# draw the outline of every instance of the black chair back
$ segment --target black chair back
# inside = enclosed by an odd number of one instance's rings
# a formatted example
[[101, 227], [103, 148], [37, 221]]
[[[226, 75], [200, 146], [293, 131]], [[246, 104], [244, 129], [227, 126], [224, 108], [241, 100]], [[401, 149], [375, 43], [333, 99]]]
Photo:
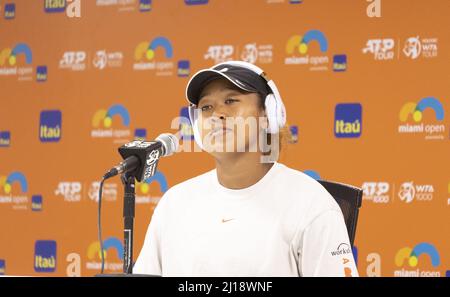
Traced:
[[335, 182], [321, 180], [317, 180], [333, 197], [339, 205], [342, 211], [347, 229], [350, 241], [352, 248], [354, 242], [359, 211], [362, 204], [362, 197], [363, 193], [362, 189], [353, 186]]

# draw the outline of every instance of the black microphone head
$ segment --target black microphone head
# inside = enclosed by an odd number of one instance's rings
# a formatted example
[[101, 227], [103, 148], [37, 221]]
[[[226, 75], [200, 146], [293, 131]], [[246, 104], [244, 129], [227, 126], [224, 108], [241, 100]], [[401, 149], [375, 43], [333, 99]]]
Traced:
[[120, 147], [119, 150], [120, 155], [122, 156], [124, 160], [134, 155], [139, 161], [137, 165], [131, 174], [140, 182], [154, 175], [159, 158], [163, 155], [163, 147], [161, 142], [157, 141], [145, 141], [135, 140]]
[[[160, 157], [172, 155], [174, 153], [178, 150], [179, 144], [178, 138], [174, 135], [169, 133], [163, 133], [157, 137], [155, 141], [148, 141], [136, 140], [129, 143], [125, 144], [119, 148], [119, 153], [127, 163], [124, 165], [128, 165], [130, 169], [130, 173], [140, 182], [154, 175], [156, 171], [158, 161]], [[138, 159], [130, 163], [130, 156], [133, 156]]]
[[169, 156], [178, 151], [179, 145], [179, 139], [174, 135], [170, 133], [164, 133], [159, 135], [156, 139], [156, 141], [160, 141], [162, 143], [163, 149], [163, 156]]

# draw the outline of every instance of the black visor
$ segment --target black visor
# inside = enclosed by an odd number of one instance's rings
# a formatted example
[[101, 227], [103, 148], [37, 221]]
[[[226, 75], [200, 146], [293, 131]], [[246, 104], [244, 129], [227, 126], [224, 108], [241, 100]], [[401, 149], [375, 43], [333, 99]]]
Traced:
[[196, 73], [189, 82], [187, 88], [187, 98], [192, 104], [197, 105], [202, 91], [205, 86], [212, 81], [221, 78], [225, 78], [240, 89], [248, 92], [259, 93], [264, 97], [271, 92], [264, 78], [251, 70], [245, 68], [227, 64], [222, 64], [213, 68], [202, 70]]

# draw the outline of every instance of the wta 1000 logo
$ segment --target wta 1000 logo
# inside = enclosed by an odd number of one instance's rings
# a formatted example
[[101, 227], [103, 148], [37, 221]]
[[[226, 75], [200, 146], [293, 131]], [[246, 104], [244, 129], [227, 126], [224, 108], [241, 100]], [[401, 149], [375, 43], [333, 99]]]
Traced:
[[131, 135], [130, 124], [130, 116], [128, 111], [123, 105], [117, 104], [113, 105], [107, 109], [100, 109], [96, 111], [92, 119], [92, 125], [94, 129], [91, 132], [91, 138], [114, 138], [114, 143], [123, 143], [128, 142]]
[[[438, 251], [435, 246], [427, 242], [423, 242], [418, 244], [412, 248], [408, 247], [404, 247], [398, 250], [395, 256], [395, 266], [403, 268], [394, 271], [394, 276], [403, 277], [439, 277], [441, 274], [439, 270], [437, 270], [441, 263], [440, 256]], [[420, 269], [419, 266], [427, 265], [432, 267], [432, 269]]]
[[425, 201], [429, 202], [429, 201], [433, 200], [434, 190], [434, 186], [430, 184], [416, 184], [412, 181], [408, 181], [401, 184], [399, 189], [398, 196], [400, 200], [407, 204], [411, 203], [414, 201]]
[[[399, 114], [399, 119], [401, 123], [398, 127], [398, 133], [405, 134], [415, 134], [424, 135], [425, 139], [444, 139], [445, 129], [445, 124], [423, 124], [434, 118], [434, 120], [441, 123], [444, 119], [444, 108], [440, 101], [434, 97], [426, 97], [417, 102], [409, 102], [403, 105]], [[434, 117], [432, 115], [434, 112]]]

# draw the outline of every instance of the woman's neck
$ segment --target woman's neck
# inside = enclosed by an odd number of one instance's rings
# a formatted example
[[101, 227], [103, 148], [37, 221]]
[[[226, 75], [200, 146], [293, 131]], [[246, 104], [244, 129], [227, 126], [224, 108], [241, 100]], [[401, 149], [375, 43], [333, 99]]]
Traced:
[[259, 181], [270, 169], [273, 165], [273, 163], [261, 163], [261, 153], [256, 153], [244, 152], [242, 153], [227, 153], [222, 156], [216, 158], [217, 177], [221, 185], [227, 188], [234, 189], [242, 189], [253, 185]]

